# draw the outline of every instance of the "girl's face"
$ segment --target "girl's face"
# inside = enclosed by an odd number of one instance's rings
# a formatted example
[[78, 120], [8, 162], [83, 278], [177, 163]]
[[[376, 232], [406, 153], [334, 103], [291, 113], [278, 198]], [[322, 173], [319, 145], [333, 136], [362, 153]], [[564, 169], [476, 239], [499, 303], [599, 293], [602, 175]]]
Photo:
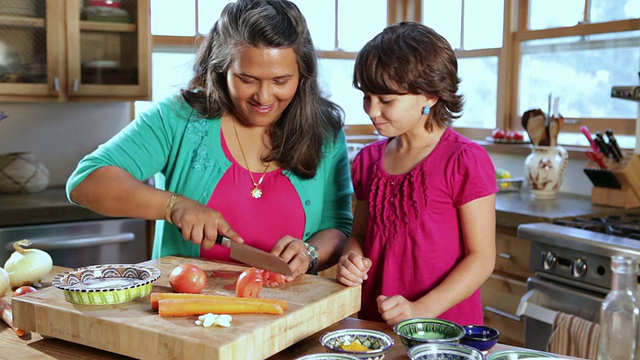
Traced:
[[415, 95], [411, 94], [399, 95], [396, 94], [386, 95], [373, 94], [365, 92], [363, 103], [364, 110], [368, 115], [379, 134], [384, 136], [391, 137], [397, 136], [408, 132], [419, 127], [423, 129], [428, 116], [421, 113], [425, 106], [429, 106], [430, 103], [426, 95]]
[[278, 120], [295, 95], [298, 87], [300, 76], [295, 51], [290, 48], [261, 48], [247, 47], [239, 50], [237, 57], [231, 64], [227, 72], [227, 78], [228, 88], [234, 108], [234, 113], [243, 124], [250, 126], [267, 126]]

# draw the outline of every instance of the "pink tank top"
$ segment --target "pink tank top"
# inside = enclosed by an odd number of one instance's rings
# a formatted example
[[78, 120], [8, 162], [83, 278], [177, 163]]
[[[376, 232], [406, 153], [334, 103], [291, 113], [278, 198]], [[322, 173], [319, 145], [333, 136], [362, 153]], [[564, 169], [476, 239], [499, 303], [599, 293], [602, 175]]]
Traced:
[[[302, 204], [296, 190], [288, 178], [279, 170], [267, 172], [260, 186], [263, 193], [259, 200], [250, 196], [254, 186], [247, 170], [240, 165], [232, 156], [226, 143], [224, 136], [221, 131], [221, 144], [226, 157], [233, 163], [225, 173], [214, 190], [208, 202], [207, 206], [220, 212], [234, 231], [241, 235], [247, 244], [269, 252], [281, 237], [289, 235], [299, 239], [303, 237], [305, 225], [305, 215]], [[232, 261], [229, 256], [230, 250], [223, 246], [215, 246], [208, 251], [201, 247], [200, 257], [224, 261]], [[253, 172], [253, 176], [256, 181], [262, 176], [262, 172], [258, 173]]]

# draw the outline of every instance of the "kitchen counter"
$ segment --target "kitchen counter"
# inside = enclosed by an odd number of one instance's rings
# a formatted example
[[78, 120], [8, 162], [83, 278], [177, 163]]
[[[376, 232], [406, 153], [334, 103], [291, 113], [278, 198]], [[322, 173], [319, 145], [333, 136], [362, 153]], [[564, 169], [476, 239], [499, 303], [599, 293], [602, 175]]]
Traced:
[[79, 206], [70, 203], [67, 198], [63, 187], [52, 187], [40, 192], [27, 194], [0, 194], [0, 227], [18, 226], [79, 221], [104, 219], [106, 217]]
[[[33, 334], [30, 340], [19, 339], [10, 328], [1, 321], [0, 328], [0, 342], [3, 348], [1, 357], [13, 358], [18, 357], [22, 359], [95, 359], [99, 360], [130, 359], [128, 357], [65, 341], [51, 338], [43, 338], [38, 334]], [[361, 320], [353, 318], [346, 318], [300, 341], [294, 345], [270, 357], [269, 360], [290, 360], [308, 354], [326, 352], [319, 342], [320, 336], [328, 331], [347, 328], [364, 328], [382, 331], [392, 336], [395, 343], [385, 358], [390, 360], [397, 359], [408, 359], [405, 349], [399, 339], [390, 326], [385, 324]], [[43, 282], [44, 286], [50, 286], [50, 278], [66, 269], [55, 266]], [[509, 345], [497, 344], [490, 352], [516, 348]], [[10, 300], [10, 294], [5, 299]], [[561, 357], [569, 359], [576, 359], [569, 357]]]
[[582, 217], [603, 216], [617, 214], [621, 214], [631, 211], [627, 209], [597, 205], [592, 204], [589, 196], [585, 196], [563, 193], [558, 193], [557, 198], [548, 200], [534, 199], [529, 189], [524, 187], [520, 192], [508, 192], [498, 193], [496, 197], [496, 218], [497, 226], [515, 230], [520, 224], [538, 222], [551, 222], [555, 220], [565, 218]]

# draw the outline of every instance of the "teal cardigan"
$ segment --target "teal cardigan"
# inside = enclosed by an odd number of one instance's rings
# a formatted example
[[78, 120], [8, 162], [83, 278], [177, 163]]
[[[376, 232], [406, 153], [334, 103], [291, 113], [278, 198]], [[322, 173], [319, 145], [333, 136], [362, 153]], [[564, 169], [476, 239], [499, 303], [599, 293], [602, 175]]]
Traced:
[[[218, 182], [232, 164], [223, 152], [221, 144], [221, 131], [219, 119], [204, 119], [178, 95], [156, 104], [133, 121], [111, 139], [83, 158], [68, 180], [66, 186], [67, 196], [71, 202], [70, 192], [93, 171], [103, 166], [113, 165], [123, 168], [141, 181], [155, 176], [156, 187], [180, 194], [206, 204]], [[283, 172], [290, 180], [297, 192], [305, 213], [304, 241], [320, 230], [333, 228], [349, 235], [352, 223], [351, 202], [352, 186], [344, 131], [340, 131], [336, 140], [327, 142], [324, 147], [325, 155], [314, 178], [305, 180], [288, 171]], [[184, 240], [177, 227], [163, 220], [157, 220], [153, 251], [153, 259], [169, 255], [199, 256], [200, 246]]]

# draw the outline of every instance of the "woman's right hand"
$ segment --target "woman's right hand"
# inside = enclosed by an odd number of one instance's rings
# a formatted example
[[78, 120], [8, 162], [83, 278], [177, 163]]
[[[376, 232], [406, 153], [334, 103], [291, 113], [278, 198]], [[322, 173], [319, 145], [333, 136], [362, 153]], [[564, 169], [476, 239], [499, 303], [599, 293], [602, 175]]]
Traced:
[[362, 256], [361, 254], [353, 250], [349, 250], [345, 254], [341, 256], [338, 263], [336, 279], [341, 283], [347, 286], [356, 286], [362, 284], [362, 282], [368, 278], [367, 274], [371, 266], [371, 260]]
[[223, 217], [221, 213], [187, 197], [183, 196], [179, 196], [174, 202], [169, 215], [172, 221], [181, 231], [184, 239], [202, 246], [208, 250], [214, 246], [218, 234], [221, 234], [236, 242], [243, 243], [244, 241], [229, 225]]

